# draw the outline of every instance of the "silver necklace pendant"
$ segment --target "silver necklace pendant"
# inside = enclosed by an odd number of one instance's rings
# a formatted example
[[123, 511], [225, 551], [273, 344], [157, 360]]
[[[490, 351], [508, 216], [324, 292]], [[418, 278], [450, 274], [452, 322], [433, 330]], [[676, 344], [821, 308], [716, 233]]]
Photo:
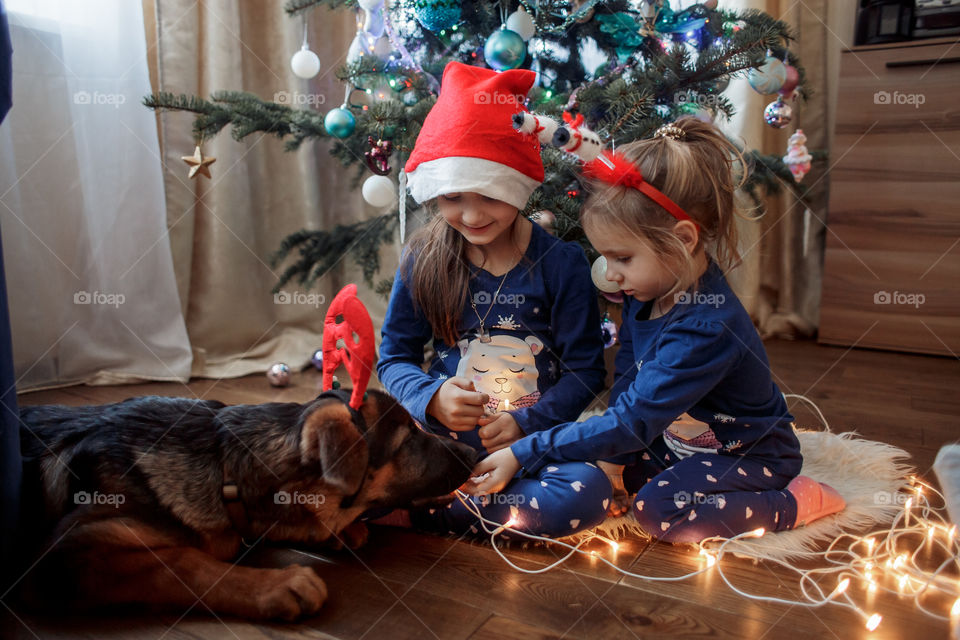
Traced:
[[491, 343], [491, 338], [489, 332], [485, 331], [482, 323], [477, 333], [477, 337], [481, 343]]

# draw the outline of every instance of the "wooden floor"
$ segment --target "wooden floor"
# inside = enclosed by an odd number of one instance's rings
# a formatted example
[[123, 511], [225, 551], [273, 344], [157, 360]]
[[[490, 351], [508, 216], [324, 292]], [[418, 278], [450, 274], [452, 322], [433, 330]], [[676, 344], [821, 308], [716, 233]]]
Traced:
[[[284, 549], [259, 551], [250, 561], [260, 565], [311, 564], [328, 583], [331, 595], [320, 615], [296, 625], [254, 625], [241, 620], [206, 617], [196, 610], [182, 615], [148, 615], [40, 620], [0, 607], [2, 638], [250, 638], [491, 639], [592, 638], [908, 638], [945, 638], [948, 625], [919, 613], [911, 602], [879, 596], [874, 605], [885, 618], [877, 632], [867, 632], [861, 619], [847, 609], [792, 607], [753, 602], [736, 595], [712, 573], [679, 583], [652, 583], [624, 577], [591, 558], [570, 559], [563, 568], [535, 576], [511, 571], [490, 547], [385, 528], [375, 529], [367, 546], [355, 552], [319, 552], [321, 561]], [[774, 342], [767, 344], [776, 380], [784, 392], [806, 395], [818, 404], [835, 431], [855, 430], [866, 437], [890, 442], [912, 453], [921, 476], [932, 478], [931, 464], [941, 443], [958, 439], [960, 364], [954, 359], [819, 346], [811, 342]], [[196, 380], [186, 390], [178, 384], [151, 384], [122, 387], [80, 387], [21, 395], [21, 404], [59, 403], [74, 404], [102, 403], [145, 394], [198, 396], [236, 403], [310, 399], [315, 393], [317, 373], [304, 371], [287, 389], [271, 389], [260, 376], [231, 380]], [[616, 565], [649, 574], [674, 575], [699, 567], [699, 559], [686, 548], [627, 540], [616, 555]], [[797, 593], [796, 586], [768, 565], [730, 560], [728, 575], [739, 585], [754, 592], [789, 598]], [[508, 556], [534, 569], [556, 559], [550, 549], [507, 550]], [[794, 402], [790, 403], [800, 426], [814, 427], [819, 423], [813, 412]]]

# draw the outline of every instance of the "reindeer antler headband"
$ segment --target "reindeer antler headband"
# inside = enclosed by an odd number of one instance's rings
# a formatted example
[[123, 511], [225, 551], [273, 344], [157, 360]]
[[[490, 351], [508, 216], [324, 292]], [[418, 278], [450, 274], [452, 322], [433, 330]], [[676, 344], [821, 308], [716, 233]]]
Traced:
[[[581, 113], [574, 117], [568, 111], [563, 114], [563, 126], [547, 116], [521, 112], [513, 115], [513, 126], [519, 132], [537, 137], [542, 144], [551, 144], [578, 157], [583, 163], [583, 175], [606, 183], [636, 189], [657, 203], [678, 220], [689, 220], [697, 224], [684, 210], [663, 193], [648, 182], [634, 163], [620, 154], [604, 149], [599, 137], [596, 133], [582, 126], [583, 118]], [[654, 137], [669, 137], [675, 140], [681, 139], [686, 133], [675, 125], [669, 124], [659, 127]]]

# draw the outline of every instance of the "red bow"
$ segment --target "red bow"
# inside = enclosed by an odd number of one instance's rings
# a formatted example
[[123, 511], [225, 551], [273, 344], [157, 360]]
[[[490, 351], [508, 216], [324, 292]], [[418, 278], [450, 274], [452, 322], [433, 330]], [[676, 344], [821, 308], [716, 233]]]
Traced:
[[569, 125], [571, 129], [575, 130], [579, 128], [582, 124], [584, 119], [583, 114], [579, 113], [574, 117], [569, 112], [565, 111], [562, 116], [564, 121]]
[[621, 155], [613, 152], [606, 151], [596, 159], [583, 165], [583, 173], [587, 176], [615, 186], [619, 185], [639, 190], [662, 207], [678, 220], [693, 220], [687, 213], [667, 196], [645, 180], [641, 172], [634, 163]]

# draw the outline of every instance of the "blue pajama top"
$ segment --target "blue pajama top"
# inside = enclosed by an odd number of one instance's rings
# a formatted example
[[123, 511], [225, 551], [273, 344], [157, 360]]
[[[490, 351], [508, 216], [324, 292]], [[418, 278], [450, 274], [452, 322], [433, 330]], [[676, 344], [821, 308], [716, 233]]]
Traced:
[[[403, 266], [397, 271], [383, 325], [377, 373], [382, 384], [421, 424], [447, 436], [451, 433], [431, 416], [426, 415], [426, 407], [446, 378], [460, 375], [474, 381], [476, 389], [491, 395], [488, 412], [510, 411], [523, 433], [531, 433], [575, 419], [603, 387], [605, 375], [599, 307], [585, 254], [579, 244], [559, 240], [534, 223], [530, 240], [522, 261], [503, 277], [475, 267], [469, 294], [477, 310], [467, 304], [460, 319], [460, 339], [452, 346], [433, 334], [430, 325], [415, 304], [402, 275]], [[422, 369], [424, 345], [433, 338], [435, 353], [426, 372]], [[485, 318], [484, 325], [492, 340], [484, 344], [476, 337], [480, 324], [479, 316]]]
[[664, 316], [648, 321], [653, 302], [642, 303], [629, 298], [624, 305], [620, 349], [616, 361], [617, 376], [607, 412], [579, 423], [564, 424], [530, 435], [510, 446], [523, 468], [531, 472], [552, 461], [607, 459], [630, 465], [630, 453], [646, 449], [659, 435], [679, 457], [705, 452], [778, 457], [799, 455], [799, 444], [791, 425], [793, 418], [777, 385], [773, 382], [766, 353], [757, 330], [717, 265], [711, 260], [696, 289], [678, 294], [678, 301]]

